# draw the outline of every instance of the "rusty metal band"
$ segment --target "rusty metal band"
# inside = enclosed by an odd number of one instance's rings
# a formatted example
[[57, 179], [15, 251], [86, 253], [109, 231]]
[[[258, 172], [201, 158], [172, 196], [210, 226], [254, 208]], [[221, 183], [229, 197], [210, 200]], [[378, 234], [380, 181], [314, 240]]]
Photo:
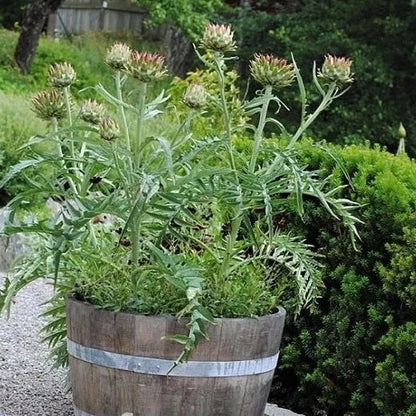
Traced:
[[[67, 340], [67, 347], [69, 355], [77, 359], [104, 367], [146, 374], [157, 375], [167, 375], [168, 371], [173, 365], [175, 361], [148, 357], [144, 357], [121, 354], [84, 346], [77, 343], [71, 340]], [[266, 373], [275, 369], [278, 361], [279, 353], [275, 355], [258, 359], [235, 361], [191, 361], [182, 364], [174, 368], [169, 374], [169, 376], [187, 377], [227, 377], [246, 376]]]

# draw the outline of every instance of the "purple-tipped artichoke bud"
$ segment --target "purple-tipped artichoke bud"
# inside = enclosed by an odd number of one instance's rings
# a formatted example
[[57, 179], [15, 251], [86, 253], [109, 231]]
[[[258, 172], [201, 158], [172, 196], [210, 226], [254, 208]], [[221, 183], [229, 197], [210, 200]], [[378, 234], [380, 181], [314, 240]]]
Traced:
[[210, 23], [205, 28], [203, 36], [200, 45], [203, 49], [210, 51], [225, 53], [225, 52], [232, 51], [236, 49], [236, 45], [233, 36], [234, 34], [229, 25]]
[[117, 123], [113, 118], [106, 116], [101, 119], [99, 123], [99, 133], [102, 139], [106, 140], [107, 141], [113, 141], [119, 138], [120, 134], [120, 130], [119, 127]]
[[288, 63], [285, 59], [281, 59], [269, 54], [267, 55], [255, 54], [254, 58], [250, 63], [250, 71], [253, 78], [265, 87], [270, 86], [277, 90], [291, 85], [295, 78], [295, 72], [292, 64]]
[[130, 61], [131, 51], [130, 47], [126, 43], [116, 42], [107, 52], [105, 58], [105, 63], [113, 69], [116, 70], [126, 70], [128, 67]]
[[81, 105], [80, 112], [80, 118], [85, 121], [92, 124], [97, 125], [99, 124], [101, 120], [105, 115], [106, 111], [105, 107], [101, 104], [94, 100], [89, 99], [84, 101]]
[[205, 89], [202, 85], [198, 84], [192, 84], [188, 86], [188, 87], [183, 97], [183, 102], [189, 107], [193, 109], [199, 109], [203, 108], [206, 104], [207, 100], [207, 94]]
[[335, 84], [339, 87], [353, 82], [353, 75], [351, 72], [351, 68], [352, 62], [349, 58], [339, 57], [333, 56], [329, 54], [325, 56], [325, 60], [321, 68], [318, 72], [318, 77], [322, 79], [326, 84]]
[[66, 114], [66, 105], [64, 100], [61, 94], [55, 90], [50, 91], [44, 91], [40, 92], [33, 96], [31, 100], [31, 109], [40, 119], [50, 121], [48, 120], [54, 119], [59, 120], [64, 118]]
[[130, 56], [130, 61], [127, 70], [130, 75], [135, 78], [142, 82], [146, 83], [156, 81], [161, 79], [166, 76], [167, 72], [164, 62], [164, 57], [158, 54], [151, 53], [145, 52], [133, 51]]
[[49, 67], [48, 75], [50, 84], [55, 88], [64, 88], [69, 86], [75, 83], [76, 79], [76, 73], [72, 65], [66, 62], [61, 63], [55, 63]]

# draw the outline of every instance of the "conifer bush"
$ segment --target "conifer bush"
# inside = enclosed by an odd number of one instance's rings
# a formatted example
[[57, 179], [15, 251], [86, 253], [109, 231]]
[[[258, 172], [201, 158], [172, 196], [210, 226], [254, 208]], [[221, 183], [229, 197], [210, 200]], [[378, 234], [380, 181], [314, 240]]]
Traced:
[[310, 148], [305, 140], [302, 144], [304, 160], [320, 170], [323, 176], [332, 175], [331, 180], [336, 183], [347, 182], [333, 158], [342, 158], [353, 188], [344, 187], [344, 197], [353, 199], [363, 204], [358, 215], [364, 222], [359, 228], [361, 239], [356, 251], [344, 231], [310, 200], [304, 222], [297, 225], [305, 231], [308, 241], [322, 248], [324, 267], [323, 273], [326, 289], [314, 313], [303, 315], [287, 329], [282, 361], [275, 386], [275, 397], [283, 404], [306, 415], [380, 415], [384, 416], [397, 415], [406, 416], [415, 415], [416, 379], [414, 375], [416, 360], [415, 327], [416, 305], [415, 301], [416, 231], [416, 163], [405, 155], [395, 156], [379, 148], [371, 149], [367, 146], [332, 147], [332, 155]]

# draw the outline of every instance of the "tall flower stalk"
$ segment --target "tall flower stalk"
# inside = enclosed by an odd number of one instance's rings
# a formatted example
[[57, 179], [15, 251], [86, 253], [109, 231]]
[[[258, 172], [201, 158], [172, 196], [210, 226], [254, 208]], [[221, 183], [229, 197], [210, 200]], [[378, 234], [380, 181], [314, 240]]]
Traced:
[[[297, 130], [290, 140], [289, 146], [292, 147], [299, 139], [307, 129], [326, 108], [336, 99], [342, 96], [348, 89], [346, 88], [353, 80], [353, 75], [351, 72], [352, 61], [349, 59], [336, 57], [331, 55], [326, 55], [324, 62], [320, 70], [316, 74], [316, 67], [314, 64], [313, 73], [313, 78], [314, 84], [322, 96], [321, 102], [312, 114], [306, 114], [306, 108], [307, 100], [304, 83], [295, 62], [295, 68], [296, 76], [301, 96], [302, 107], [300, 124]], [[327, 90], [324, 89], [319, 81], [319, 78], [327, 88]]]
[[234, 154], [231, 131], [232, 129], [228, 106], [225, 93], [224, 70], [225, 58], [224, 54], [235, 49], [235, 42], [233, 38], [234, 34], [230, 27], [226, 25], [210, 24], [205, 29], [200, 45], [204, 49], [213, 56], [213, 66], [217, 75], [220, 99], [220, 107], [222, 111], [224, 120], [224, 126], [225, 144], [231, 169], [233, 176], [233, 180], [236, 192], [233, 217], [231, 221], [230, 231], [226, 238], [226, 247], [224, 256], [219, 271], [219, 277], [222, 279], [228, 279], [229, 264], [230, 265], [243, 218], [243, 203], [240, 183], [237, 170]]
[[126, 148], [131, 152], [130, 132], [126, 116], [124, 105], [122, 89], [122, 72], [118, 68], [115, 72], [115, 80], [116, 96], [119, 102], [119, 110], [121, 117], [123, 125], [123, 130], [125, 137], [126, 144]]
[[59, 138], [56, 136], [58, 136], [58, 121], [56, 117], [52, 117], [50, 120], [51, 124], [51, 130], [53, 134], [57, 137], [56, 145], [57, 152], [58, 156], [62, 161], [63, 164], [63, 156], [62, 147]]
[[[134, 161], [133, 166], [136, 171], [140, 170], [142, 163], [142, 157], [144, 142], [144, 127], [146, 106], [147, 90], [148, 83], [154, 82], [163, 78], [167, 72], [164, 65], [164, 59], [161, 55], [144, 52], [134, 51], [131, 52], [129, 61], [127, 67], [127, 71], [131, 76], [139, 81], [139, 89], [137, 105], [136, 137], [132, 145], [132, 152]], [[147, 198], [144, 194], [146, 185], [144, 179], [135, 196], [134, 194], [133, 206], [131, 214], [131, 235], [132, 253], [131, 260], [133, 265], [137, 265], [139, 259], [140, 245], [140, 212], [138, 208], [142, 200]]]
[[[114, 71], [114, 75], [116, 95], [115, 95], [117, 107], [122, 120], [123, 130], [126, 148], [131, 152], [130, 132], [125, 111], [125, 104], [123, 98], [123, 93], [122, 89], [125, 79], [122, 74], [126, 72], [129, 65], [132, 51], [127, 44], [120, 42], [115, 42], [107, 51], [104, 61]], [[130, 160], [130, 168], [132, 166]]]
[[264, 91], [262, 95], [263, 102], [261, 107], [259, 121], [254, 136], [254, 141], [249, 170], [254, 173], [263, 135], [264, 130], [266, 123], [266, 119], [270, 103], [275, 98], [272, 93], [274, 89], [278, 90], [290, 86], [295, 78], [295, 73], [292, 64], [289, 64], [286, 60], [277, 58], [272, 55], [266, 55], [256, 54], [250, 65], [250, 70], [252, 77], [264, 87]]
[[133, 153], [135, 157], [135, 162], [137, 167], [139, 167], [141, 163], [141, 152], [143, 151], [144, 137], [144, 126], [145, 110], [147, 91], [147, 82], [141, 82], [139, 86], [139, 93], [137, 105], [137, 122], [136, 139], [133, 146]]
[[[122, 78], [122, 74], [127, 71], [129, 66], [132, 52], [130, 48], [126, 43], [117, 42], [107, 51], [104, 62], [114, 71], [115, 86], [116, 92], [117, 104], [122, 121], [125, 138], [126, 148], [130, 153], [132, 150], [130, 135], [130, 131], [127, 120], [125, 109], [125, 104], [123, 98], [123, 93], [122, 89], [125, 79]], [[130, 172], [132, 169], [132, 161], [129, 160]]]
[[58, 63], [50, 66], [48, 74], [50, 83], [54, 88], [62, 90], [66, 106], [66, 110], [69, 130], [70, 139], [69, 144], [70, 156], [74, 162], [75, 159], [75, 150], [74, 145], [72, 128], [73, 124], [72, 117], [72, 108], [70, 92], [70, 87], [75, 83], [76, 79], [76, 73], [74, 69], [71, 64], [66, 62], [62, 63]]
[[127, 71], [131, 76], [139, 81], [139, 93], [137, 107], [137, 128], [136, 139], [132, 147], [135, 158], [136, 167], [140, 166], [141, 162], [141, 153], [143, 149], [144, 140], [143, 133], [143, 129], [145, 114], [145, 109], [148, 83], [162, 79], [166, 74], [166, 70], [164, 64], [164, 59], [161, 55], [145, 52], [133, 51], [130, 56], [130, 59], [127, 67]]
[[[56, 143], [56, 147], [61, 166], [65, 168], [64, 154], [61, 139], [59, 136], [59, 122], [64, 119], [65, 115], [67, 112], [67, 105], [66, 101], [62, 96], [61, 91], [55, 90], [50, 91], [43, 91], [36, 94], [31, 101], [32, 109], [37, 116], [42, 119], [51, 123], [51, 129]], [[76, 185], [70, 175], [68, 175], [67, 181], [75, 194], [78, 192]], [[57, 65], [59, 69], [59, 64], [56, 64]]]

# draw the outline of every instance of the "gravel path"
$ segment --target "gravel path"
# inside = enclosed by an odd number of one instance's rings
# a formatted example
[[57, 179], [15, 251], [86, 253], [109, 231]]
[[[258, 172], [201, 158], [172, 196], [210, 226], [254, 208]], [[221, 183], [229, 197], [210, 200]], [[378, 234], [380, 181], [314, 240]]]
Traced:
[[[46, 286], [44, 282], [35, 282], [18, 295], [9, 320], [2, 316], [0, 320], [0, 416], [73, 416], [71, 397], [63, 391], [63, 374], [59, 372], [50, 370], [47, 346], [39, 342], [39, 331], [42, 325], [42, 321], [38, 316], [42, 310], [40, 304], [47, 300], [52, 288]], [[3, 283], [3, 278], [0, 276], [0, 287]]]

